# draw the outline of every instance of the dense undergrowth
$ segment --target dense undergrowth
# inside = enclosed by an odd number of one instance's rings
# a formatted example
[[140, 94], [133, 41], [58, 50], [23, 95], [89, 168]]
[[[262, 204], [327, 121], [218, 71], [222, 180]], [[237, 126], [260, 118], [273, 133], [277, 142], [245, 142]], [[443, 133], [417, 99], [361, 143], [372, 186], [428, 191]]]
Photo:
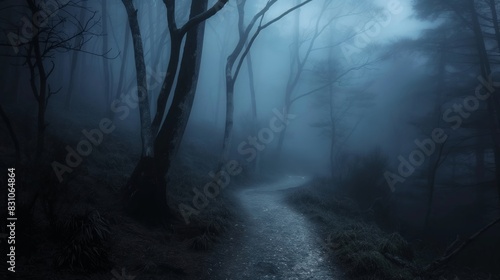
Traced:
[[[70, 129], [79, 125], [60, 122], [59, 126], [68, 130], [49, 131], [46, 140], [47, 149], [43, 168], [37, 169], [30, 164], [29, 150], [24, 151], [23, 160], [17, 168], [19, 197], [18, 216], [19, 222], [17, 275], [23, 279], [110, 279], [129, 276], [138, 279], [198, 279], [204, 268], [200, 264], [212, 248], [227, 231], [234, 215], [230, 191], [223, 192], [187, 224], [177, 221], [161, 226], [148, 226], [127, 215], [124, 196], [128, 179], [139, 157], [138, 145], [117, 132], [106, 136], [101, 145], [94, 147], [91, 154], [69, 173], [64, 174], [64, 180], [60, 183], [49, 164], [55, 160], [63, 163], [67, 153], [65, 146], [75, 146], [82, 136], [77, 129]], [[187, 146], [174, 167], [169, 185], [170, 203], [174, 210], [179, 203], [189, 203], [193, 198], [192, 187], [205, 185], [210, 179], [207, 172], [216, 158], [202, 150]], [[29, 139], [20, 138], [22, 143], [29, 143]]]
[[406, 260], [413, 261], [414, 254], [408, 243], [397, 233], [389, 234], [384, 232], [374, 224], [368, 223], [361, 218], [360, 213], [354, 202], [349, 200], [326, 199], [315, 188], [322, 182], [315, 182], [312, 186], [294, 192], [288, 198], [290, 203], [304, 213], [319, 225], [326, 250], [331, 254], [332, 260], [338, 260], [345, 271], [353, 279], [413, 279], [410, 272], [394, 264], [383, 255], [389, 253]]
[[321, 243], [334, 264], [340, 264], [349, 279], [361, 280], [365, 279], [376, 280], [431, 279], [486, 279], [500, 279], [492, 275], [458, 269], [452, 265], [431, 274], [425, 274], [424, 267], [441, 255], [440, 248], [429, 249], [416, 242], [410, 243], [396, 231], [383, 230], [376, 222], [373, 211], [361, 210], [358, 204], [352, 199], [346, 196], [342, 196], [332, 190], [330, 182], [325, 180], [316, 180], [306, 187], [295, 190], [289, 193], [287, 199], [291, 206], [303, 213], [318, 225], [322, 239]]

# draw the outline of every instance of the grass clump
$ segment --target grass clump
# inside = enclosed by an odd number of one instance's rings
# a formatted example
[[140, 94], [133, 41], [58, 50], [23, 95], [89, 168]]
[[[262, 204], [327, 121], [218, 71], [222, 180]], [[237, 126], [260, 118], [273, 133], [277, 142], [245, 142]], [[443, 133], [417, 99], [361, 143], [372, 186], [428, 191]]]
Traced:
[[398, 258], [408, 259], [414, 255], [407, 242], [398, 234], [386, 234], [374, 226], [369, 225], [362, 222], [356, 222], [345, 227], [339, 226], [335, 228], [331, 238], [332, 246], [331, 254], [342, 263], [345, 268], [347, 273], [354, 279], [364, 279], [369, 276], [373, 279], [413, 279], [411, 272], [393, 263], [385, 254], [390, 254]]
[[382, 230], [374, 223], [367, 220], [363, 216], [356, 203], [349, 199], [336, 198], [324, 199], [330, 196], [319, 195], [318, 181], [306, 189], [296, 191], [289, 196], [289, 202], [317, 223], [323, 234], [327, 251], [333, 260], [342, 265], [350, 279], [371, 279], [398, 280], [417, 279], [409, 268], [395, 263], [391, 258], [400, 259], [412, 265], [414, 254], [409, 243], [398, 233], [387, 233]]
[[197, 251], [206, 251], [213, 248], [218, 241], [220, 237], [224, 235], [227, 231], [229, 227], [230, 222], [227, 218], [219, 216], [214, 216], [207, 222], [201, 222], [201, 231], [195, 236], [190, 240], [190, 248]]
[[75, 270], [81, 270], [85, 271], [98, 270], [108, 268], [109, 264], [107, 242], [109, 241], [110, 233], [108, 222], [95, 210], [82, 215], [75, 216], [67, 221], [63, 226], [63, 233], [66, 238], [56, 260], [56, 266], [60, 268], [67, 268]]
[[385, 253], [401, 257], [406, 260], [410, 261], [414, 259], [414, 253], [410, 245], [400, 234], [396, 233], [392, 233], [384, 238], [380, 245], [379, 250], [383, 253]]
[[[234, 200], [232, 197], [232, 182], [224, 188], [219, 188], [218, 194], [213, 197], [205, 197], [208, 202], [205, 207], [199, 209], [193, 204], [193, 199], [196, 195], [193, 190], [195, 188], [205, 196], [203, 187], [213, 179], [207, 174], [211, 171], [215, 170], [214, 163], [216, 163], [216, 157], [209, 154], [204, 158], [194, 156], [187, 153], [184, 159], [173, 166], [173, 171], [170, 177], [171, 186], [169, 190], [169, 194], [171, 199], [171, 205], [178, 208], [181, 204], [190, 206], [197, 210], [197, 214], [190, 214], [187, 218], [188, 224], [184, 224], [184, 220], [175, 228], [182, 240], [187, 240], [190, 249], [197, 251], [206, 251], [214, 247], [225, 233], [230, 229], [234, 216]], [[195, 169], [189, 168], [192, 165], [199, 166]], [[183, 216], [179, 212], [178, 216]]]
[[205, 251], [211, 249], [215, 245], [216, 241], [216, 237], [208, 232], [204, 233], [191, 239], [190, 248], [197, 251]]

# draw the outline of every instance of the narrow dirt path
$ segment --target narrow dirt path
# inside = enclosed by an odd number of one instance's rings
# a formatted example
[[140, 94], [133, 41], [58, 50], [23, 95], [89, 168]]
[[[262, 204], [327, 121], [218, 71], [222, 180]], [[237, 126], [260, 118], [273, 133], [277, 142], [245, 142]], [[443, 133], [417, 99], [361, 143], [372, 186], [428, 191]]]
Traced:
[[218, 280], [229, 279], [291, 279], [314, 279], [318, 280], [329, 279], [342, 279], [340, 271], [333, 271], [330, 265], [314, 231], [314, 226], [303, 216], [287, 206], [283, 200], [285, 195], [280, 190], [298, 187], [308, 182], [307, 178], [296, 176], [290, 176], [276, 183], [262, 185], [240, 191], [237, 195], [243, 209], [241, 224], [237, 224], [234, 236], [230, 236], [216, 248], [206, 279]]

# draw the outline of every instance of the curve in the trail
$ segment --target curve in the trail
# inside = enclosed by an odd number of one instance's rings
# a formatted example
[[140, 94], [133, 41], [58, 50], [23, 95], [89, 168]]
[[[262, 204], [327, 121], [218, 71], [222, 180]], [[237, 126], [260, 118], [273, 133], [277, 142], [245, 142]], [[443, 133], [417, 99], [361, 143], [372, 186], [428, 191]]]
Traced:
[[240, 191], [237, 196], [240, 200], [243, 211], [242, 223], [235, 225], [238, 229], [238, 236], [229, 237], [216, 249], [209, 268], [206, 279], [218, 280], [223, 279], [292, 279], [315, 279], [319, 280], [328, 279], [342, 279], [340, 272], [333, 270], [315, 233], [312, 224], [301, 214], [288, 207], [284, 201], [284, 194], [280, 190], [298, 187], [308, 182], [309, 178], [297, 176], [289, 176], [276, 183], [261, 185]]

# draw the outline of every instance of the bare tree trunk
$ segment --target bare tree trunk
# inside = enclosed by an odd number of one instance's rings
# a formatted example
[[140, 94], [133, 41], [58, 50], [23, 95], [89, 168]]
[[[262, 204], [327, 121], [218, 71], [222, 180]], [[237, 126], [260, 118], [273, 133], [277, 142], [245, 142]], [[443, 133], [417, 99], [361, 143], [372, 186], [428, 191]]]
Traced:
[[[278, 21], [290, 13], [311, 2], [311, 0], [308, 0], [298, 4], [271, 20], [264, 24], [262, 24], [262, 20], [267, 11], [275, 4], [277, 0], [269, 0], [265, 7], [256, 14], [254, 16], [246, 28], [244, 26], [244, 8], [246, 1], [242, 1], [238, 2], [238, 10], [239, 18], [238, 22], [239, 40], [235, 48], [228, 58], [226, 66], [226, 93], [227, 97], [226, 112], [226, 122], [224, 134], [222, 158], [219, 165], [222, 165], [227, 159], [229, 152], [232, 134], [233, 116], [234, 113], [233, 104], [234, 84], [240, 72], [241, 67], [253, 44], [261, 31]], [[257, 28], [257, 29], [250, 38], [250, 33], [254, 25], [260, 17], [261, 20]], [[233, 68], [236, 63], [236, 68], [233, 74]]]
[[[335, 151], [334, 153], [335, 147], [335, 123], [333, 122], [331, 122], [331, 126], [332, 134], [330, 141], [330, 171], [330, 175], [333, 181], [338, 173], [335, 170], [336, 166], [335, 165]], [[332, 114], [333, 109], [331, 104], [330, 106], [330, 113]], [[332, 100], [330, 100], [330, 103], [334, 101]], [[333, 99], [332, 96], [331, 99]]]
[[75, 86], [76, 78], [76, 69], [78, 64], [78, 60], [79, 54], [78, 56], [77, 52], [73, 52], [71, 61], [70, 72], [70, 80], [68, 88], [68, 92], [66, 93], [65, 104], [65, 109], [68, 110], [71, 108], [71, 100]]
[[20, 98], [20, 94], [14, 94], [20, 91], [19, 90], [19, 89], [21, 73], [20, 67], [16, 67], [15, 69], [14, 77], [12, 85], [13, 85], [13, 90], [10, 92], [14, 93], [13, 96], [13, 97], [15, 104], [18, 104]]
[[428, 172], [427, 176], [428, 196], [427, 201], [426, 212], [424, 222], [424, 232], [427, 234], [430, 230], [430, 223], [432, 215], [432, 210], [434, 203], [435, 188], [436, 182], [436, 178], [437, 172], [439, 167], [443, 149], [444, 149], [444, 144], [438, 144], [436, 148], [438, 150], [438, 154], [435, 156], [433, 161], [431, 160], [429, 164]]
[[[326, 1], [315, 23], [315, 29], [311, 39], [302, 59], [300, 53], [300, 12], [297, 10], [295, 24], [295, 32], [292, 55], [291, 59], [292, 63], [291, 62], [290, 72], [285, 91], [284, 108], [284, 115], [289, 114], [292, 103], [292, 96], [303, 73], [306, 64], [310, 56], [316, 41], [326, 26], [320, 29], [320, 23], [324, 13], [330, 2]], [[277, 157], [280, 157], [287, 129], [286, 125], [281, 132], [280, 131], [277, 149]], [[296, 0], [296, 6], [300, 5], [300, 1]]]
[[226, 110], [225, 117], [226, 115], [221, 159], [219, 165], [221, 166], [228, 161], [230, 151], [233, 127], [234, 105], [234, 88], [237, 77], [237, 74], [233, 75], [233, 67], [238, 57], [246, 44], [245, 43], [248, 37], [248, 33], [245, 33], [244, 22], [244, 8], [247, 0], [243, 0], [237, 3], [238, 15], [238, 26], [239, 40], [236, 47], [228, 57], [225, 69], [226, 87]]
[[[75, 51], [75, 52], [72, 53], [70, 75], [70, 80], [68, 88], [68, 92], [66, 94], [65, 103], [65, 107], [68, 111], [71, 107], [71, 99], [73, 95], [73, 93], [75, 89], [75, 83], [79, 77], [76, 74], [77, 65], [79, 64], [79, 53]], [[87, 1], [84, 1], [82, 4], [83, 6], [80, 11], [79, 18], [79, 22], [84, 22], [85, 10]], [[75, 39], [74, 49], [75, 48], [79, 48], [83, 42], [85, 38], [81, 35]]]
[[[104, 96], [106, 101], [105, 104], [105, 113], [109, 113], [108, 107], [112, 101], [111, 85], [110, 76], [110, 72], [109, 61], [105, 56], [102, 60], [103, 65], [104, 87]], [[102, 18], [102, 31], [104, 35], [103, 37], [102, 52], [103, 54], [107, 54], [109, 50], [108, 37], [109, 37], [108, 30], [108, 22], [107, 1], [105, 0], [101, 0]]]
[[[233, 68], [246, 45], [248, 50], [251, 46], [248, 45], [247, 41], [249, 37], [251, 29], [259, 17], [264, 14], [275, 1], [271, 1], [258, 13], [254, 17], [247, 27], [244, 27], [244, 9], [246, 4], [246, 0], [242, 0], [237, 3], [238, 13], [238, 27], [239, 39], [237, 45], [228, 57], [225, 69], [226, 87], [226, 114], [222, 151], [222, 155], [219, 164], [220, 167], [228, 160], [231, 144], [233, 126], [234, 108], [234, 86], [239, 74], [239, 67], [233, 74]], [[240, 63], [244, 58], [245, 57], [240, 57]]]
[[[32, 41], [32, 45], [30, 47], [28, 62], [30, 70], [30, 81], [31, 87], [37, 101], [38, 106], [37, 117], [37, 142], [35, 156], [35, 163], [36, 165], [40, 164], [42, 154], [44, 147], [44, 140], [46, 124], [45, 121], [45, 116], [47, 101], [47, 76], [40, 47], [39, 39], [37, 35], [35, 35]], [[31, 54], [33, 51], [34, 63], [31, 60]], [[38, 84], [36, 80], [38, 76]], [[38, 73], [34, 74], [36, 70]]]
[[333, 87], [334, 86], [330, 85], [328, 90], [329, 98], [330, 124], [331, 133], [330, 146], [330, 167], [331, 171], [330, 173], [332, 180], [334, 180], [336, 175], [335, 168], [336, 168], [335, 163], [335, 146], [336, 140], [335, 142], [336, 130], [336, 125], [334, 115], [334, 104]]
[[133, 5], [132, 0], [122, 0], [126, 8], [133, 40], [135, 62], [136, 68], [136, 74], [137, 82], [140, 117], [141, 127], [142, 153], [142, 157], [148, 157], [152, 158], [154, 154], [153, 151], [153, 137], [151, 129], [151, 117], [149, 103], [146, 69], [144, 58], [143, 44], [139, 25], [137, 17], [137, 11]]
[[129, 26], [125, 25], [124, 42], [121, 67], [120, 69], [119, 80], [117, 86], [117, 90], [115, 95], [114, 98], [118, 98], [124, 90], [124, 86], [123, 86], [125, 75], [125, 71], [128, 60], [127, 61], [130, 42], [131, 30], [130, 26], [130, 22], [129, 21]]
[[[172, 49], [169, 65], [174, 65], [174, 72], [167, 73], [158, 101], [161, 111], [157, 112], [151, 127], [151, 134], [155, 137], [153, 143], [154, 156], [141, 158], [129, 180], [128, 186], [134, 198], [131, 202], [131, 210], [147, 221], [155, 223], [171, 219], [175, 217], [167, 202], [167, 183], [164, 177], [167, 177], [180, 144], [189, 118], [196, 90], [201, 59], [204, 36], [204, 21], [218, 12], [226, 4], [228, 0], [220, 0], [207, 11], [208, 0], [195, 1], [191, 2], [190, 20], [182, 27], [178, 29], [175, 19], [175, 0], [164, 0], [167, 10], [168, 22], [171, 35], [171, 42], [174, 46], [182, 41], [184, 34], [187, 34], [185, 42], [175, 90], [171, 108], [168, 112], [164, 123], [160, 126], [169, 93], [165, 90], [173, 85], [168, 86], [168, 79], [176, 77], [177, 65], [171, 61], [179, 61], [180, 48], [178, 53]], [[166, 101], [162, 105], [160, 100]]]
[[157, 101], [157, 107], [155, 116], [153, 120], [152, 127], [153, 134], [157, 134], [163, 120], [168, 100], [170, 96], [177, 72], [180, 58], [181, 50], [182, 38], [180, 34], [174, 30], [170, 30], [170, 35], [171, 39], [170, 44], [170, 57], [169, 62], [167, 68], [167, 72], [160, 91]]
[[224, 131], [223, 146], [222, 155], [221, 159], [220, 164], [221, 165], [228, 161], [231, 146], [232, 134], [234, 119], [233, 121], [234, 115], [234, 86], [235, 82], [231, 76], [232, 75], [227, 72], [231, 70], [226, 65], [226, 114], [225, 112], [226, 117]]
[[[67, 43], [72, 41], [72, 39], [81, 36], [86, 36], [93, 25], [88, 22], [84, 23], [67, 20], [63, 17], [56, 23], [48, 21], [46, 26], [37, 30], [34, 34], [33, 38], [23, 44], [23, 55], [25, 62], [28, 66], [30, 79], [30, 87], [38, 106], [37, 111], [37, 133], [35, 157], [35, 165], [39, 166], [41, 162], [45, 142], [44, 138], [46, 129], [45, 116], [50, 97], [58, 91], [52, 91], [48, 79], [53, 72], [55, 65], [53, 58], [55, 52], [64, 50], [66, 51], [75, 50], [67, 46]], [[31, 17], [35, 17], [40, 14], [42, 8], [36, 0], [24, 0], [27, 6]], [[74, 26], [78, 30], [71, 35], [66, 33], [73, 28], [65, 29], [59, 29], [64, 22]], [[56, 8], [60, 11], [65, 11], [61, 14], [66, 14], [70, 11], [65, 10], [66, 4]], [[44, 66], [44, 62], [48, 64]], [[49, 60], [45, 61], [46, 57]]]
[[[165, 47], [165, 46], [170, 38], [168, 31], [168, 27], [166, 30], [164, 30], [160, 36], [160, 41], [159, 39], [157, 54], [157, 58], [154, 59], [154, 63], [152, 69], [155, 71], [159, 72], [161, 68], [160, 69], [160, 64], [163, 59], [164, 54], [169, 49]], [[156, 20], [160, 20], [158, 17]]]
[[[499, 116], [500, 118], [499, 110], [498, 97], [494, 94], [491, 93], [491, 97], [487, 101], [488, 112], [489, 112], [491, 118], [490, 120], [491, 134], [493, 145], [495, 164], [495, 181], [498, 191], [498, 198], [500, 203], [500, 131]], [[485, 44], [482, 30], [478, 18], [474, 3], [474, 1], [469, 1], [469, 12], [471, 15], [473, 31], [475, 36], [476, 45], [479, 57], [481, 70], [481, 74], [484, 79], [488, 80], [491, 73], [491, 68]]]
[[[143, 45], [140, 29], [137, 17], [137, 11], [134, 6], [132, 0], [122, 0], [127, 12], [130, 29], [133, 41], [137, 83], [141, 128], [142, 152], [140, 160], [131, 176], [128, 187], [133, 192], [140, 191], [139, 195], [135, 196], [129, 206], [134, 213], [139, 215], [139, 217], [147, 221], [153, 222], [151, 214], [155, 211], [160, 211], [159, 204], [149, 201], [151, 198], [155, 198], [154, 194], [154, 190], [159, 183], [157, 180], [158, 176], [154, 163], [154, 155], [153, 136], [151, 128], [151, 117], [149, 103], [147, 81]], [[155, 204], [148, 204], [150, 202]]]
[[249, 86], [251, 98], [252, 114], [252, 118], [254, 122], [257, 121], [257, 107], [256, 98], [255, 83], [253, 66], [253, 62], [251, 54], [251, 52], [249, 52], [247, 58], [247, 66], [249, 78]]
[[476, 166], [475, 173], [478, 182], [482, 183], [484, 180], [485, 160], [485, 155], [486, 157], [485, 151], [485, 147], [483, 137], [482, 135], [479, 135], [477, 140], [475, 152], [475, 162]]
[[455, 178], [456, 177], [457, 165], [457, 157], [455, 154], [452, 158], [452, 178]]
[[[255, 83], [253, 66], [253, 62], [251, 54], [251, 52], [249, 52], [247, 56], [246, 63], [247, 61], [247, 69], [249, 77], [249, 86], [251, 101], [252, 123], [253, 133], [255, 136], [258, 132], [257, 121], [257, 107], [256, 96]], [[260, 164], [261, 158], [260, 153], [257, 153], [255, 160], [254, 168], [254, 172], [257, 174], [261, 173], [260, 172]]]
[[[334, 95], [333, 84], [330, 83], [328, 86], [328, 91], [327, 91], [329, 98], [329, 109], [330, 127], [331, 131], [330, 148], [330, 174], [333, 182], [335, 182], [336, 173], [335, 168], [336, 168], [335, 163], [335, 154], [336, 132], [336, 123], [334, 111], [334, 106], [335, 100]], [[331, 48], [328, 53], [328, 69], [327, 73], [334, 73], [333, 60], [333, 54]], [[333, 41], [333, 35], [334, 34], [330, 33], [329, 40]]]
[[489, 3], [492, 16], [494, 31], [495, 29], [495, 39], [496, 37], [498, 51], [500, 51], [500, 28], [499, 24], [498, 17], [495, 0], [490, 0]]
[[[287, 85], [285, 90], [284, 109], [284, 116], [288, 115], [290, 109], [291, 97], [299, 78], [301, 74], [300, 63], [301, 65], [299, 49], [300, 45], [299, 39], [300, 35], [300, 10], [298, 10], [295, 17], [294, 26], [295, 31], [291, 57], [290, 73], [288, 77]], [[281, 156], [282, 149], [287, 129], [286, 125], [283, 130], [279, 134], [278, 138], [277, 151], [277, 158], [279, 159]], [[296, 0], [296, 5], [301, 1]]]
[[149, 25], [149, 41], [150, 57], [150, 61], [154, 61], [155, 58], [158, 59], [158, 56], [156, 52], [156, 48], [154, 48], [156, 40], [157, 31], [155, 27], [156, 27], [154, 13], [158, 10], [153, 7], [150, 6], [150, 13], [148, 17]]
[[[225, 78], [223, 78], [219, 80], [217, 93], [218, 93], [216, 98], [217, 98], [216, 102], [215, 111], [214, 123], [214, 127], [218, 127], [219, 123], [220, 109], [222, 107], [223, 99], [223, 90]], [[223, 76], [225, 75], [220, 75]]]
[[[435, 148], [438, 150], [437, 154], [432, 154], [429, 159], [429, 163], [427, 173], [427, 180], [428, 194], [425, 218], [424, 223], [424, 232], [428, 233], [430, 228], [430, 224], [434, 199], [437, 172], [440, 164], [442, 152], [445, 144], [437, 144]], [[444, 90], [446, 75], [446, 57], [444, 51], [448, 48], [445, 41], [440, 44], [441, 53], [440, 51], [439, 56], [438, 75], [436, 79], [438, 84], [435, 90], [435, 95], [436, 97], [434, 102], [433, 119], [432, 127], [441, 127], [441, 117], [442, 93]]]
[[12, 141], [15, 149], [16, 161], [16, 165], [20, 164], [21, 155], [19, 142], [17, 136], [7, 115], [0, 104], [0, 117], [4, 122], [6, 126]]
[[[498, 51], [500, 51], [500, 28], [499, 24], [498, 17], [495, 0], [490, 0], [490, 4], [491, 8], [493, 23], [496, 38]], [[500, 203], [500, 150], [499, 143], [495, 141], [494, 145], [495, 161], [496, 166], [495, 170], [496, 180], [498, 191], [498, 198]], [[496, 137], [494, 137], [496, 141], [500, 141], [500, 117], [498, 105], [498, 101], [497, 102], [497, 111], [496, 109], [497, 117], [497, 124], [495, 133]], [[498, 99], [496, 95], [491, 98]]]
[[[183, 54], [179, 71], [178, 80], [171, 107], [166, 117], [165, 124], [161, 128], [155, 141], [155, 155], [160, 174], [167, 174], [170, 168], [181, 142], [190, 114], [196, 91], [202, 55], [204, 38], [205, 25], [203, 21], [199, 25], [187, 33]], [[191, 3], [191, 14], [190, 19], [206, 11], [209, 0], [202, 0]]]

